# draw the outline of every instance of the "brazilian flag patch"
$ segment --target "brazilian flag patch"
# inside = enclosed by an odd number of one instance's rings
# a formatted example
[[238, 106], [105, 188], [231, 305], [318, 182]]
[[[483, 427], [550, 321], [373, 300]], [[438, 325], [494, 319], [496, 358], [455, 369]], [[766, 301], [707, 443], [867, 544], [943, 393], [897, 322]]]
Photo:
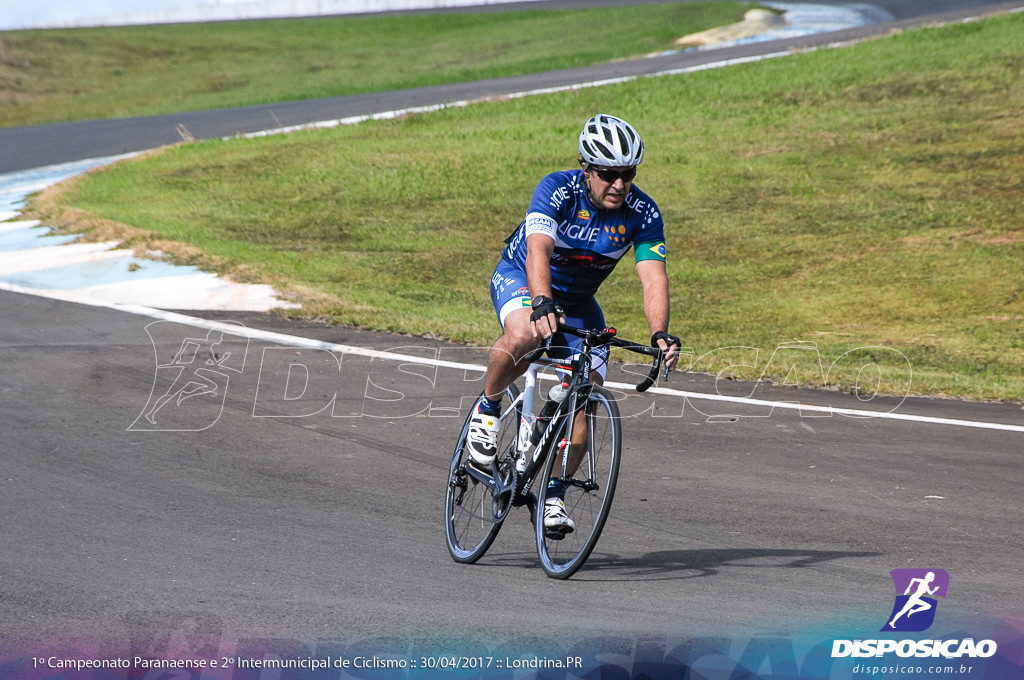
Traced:
[[636, 261], [649, 260], [657, 260], [664, 261], [666, 258], [666, 247], [664, 242], [648, 243], [638, 244], [635, 253]]

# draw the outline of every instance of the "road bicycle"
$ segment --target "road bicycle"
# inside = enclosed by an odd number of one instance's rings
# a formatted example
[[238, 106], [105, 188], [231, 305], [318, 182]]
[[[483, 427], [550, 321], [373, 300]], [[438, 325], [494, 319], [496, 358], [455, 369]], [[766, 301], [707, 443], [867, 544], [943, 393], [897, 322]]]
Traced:
[[[619, 348], [654, 357], [649, 373], [635, 388], [642, 393], [655, 383], [664, 358], [661, 349], [618, 338], [615, 329], [589, 330], [559, 325], [558, 330], [582, 338], [582, 346], [570, 362], [541, 356], [543, 348], [533, 356], [521, 389], [514, 383], [506, 389], [495, 462], [487, 470], [470, 463], [466, 441], [474, 405], [462, 429], [452, 457], [445, 501], [445, 525], [448, 550], [455, 561], [468, 564], [479, 560], [491, 546], [511, 508], [528, 506], [534, 526], [540, 563], [549, 577], [565, 580], [578, 571], [593, 551], [608, 517], [614, 495], [621, 460], [622, 432], [618, 406], [611, 392], [590, 382], [597, 349]], [[545, 529], [541, 511], [549, 496], [548, 479], [558, 479], [565, 487], [564, 503], [567, 515], [576, 526], [569, 534]], [[559, 371], [564, 399], [548, 401], [538, 415], [534, 411], [539, 373], [544, 369]]]

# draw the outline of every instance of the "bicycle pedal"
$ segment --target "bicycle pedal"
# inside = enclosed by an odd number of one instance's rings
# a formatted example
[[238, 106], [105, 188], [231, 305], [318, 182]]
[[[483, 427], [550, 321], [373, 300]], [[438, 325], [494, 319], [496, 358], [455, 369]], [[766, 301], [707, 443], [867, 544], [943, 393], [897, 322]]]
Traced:
[[466, 461], [466, 467], [472, 467], [473, 470], [483, 473], [492, 478], [493, 478], [492, 464], [485, 465], [478, 463], [470, 457]]
[[560, 527], [558, 528], [545, 528], [545, 537], [549, 540], [560, 541], [570, 534], [575, 530], [571, 527]]

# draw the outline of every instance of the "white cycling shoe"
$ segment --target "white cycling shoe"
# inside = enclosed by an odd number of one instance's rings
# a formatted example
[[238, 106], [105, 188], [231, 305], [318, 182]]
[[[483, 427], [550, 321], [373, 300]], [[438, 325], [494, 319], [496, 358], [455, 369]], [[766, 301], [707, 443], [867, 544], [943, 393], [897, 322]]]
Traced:
[[480, 407], [478, 404], [470, 420], [467, 438], [467, 447], [471, 462], [479, 467], [488, 468], [493, 463], [496, 456], [497, 437], [500, 428], [499, 417], [479, 412]]
[[543, 518], [545, 534], [548, 539], [555, 540], [560, 540], [575, 530], [575, 523], [567, 516], [564, 504], [563, 499], [555, 497], [546, 499], [543, 511]]

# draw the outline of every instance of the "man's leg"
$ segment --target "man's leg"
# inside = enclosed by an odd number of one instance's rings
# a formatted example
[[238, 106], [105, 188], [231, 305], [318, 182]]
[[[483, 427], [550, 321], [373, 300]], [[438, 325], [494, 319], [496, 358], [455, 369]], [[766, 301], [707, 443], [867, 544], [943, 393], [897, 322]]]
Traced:
[[468, 438], [468, 448], [473, 462], [481, 466], [490, 466], [496, 454], [496, 442], [499, 429], [500, 402], [507, 387], [529, 368], [529, 355], [537, 349], [540, 339], [533, 336], [530, 320], [531, 308], [523, 306], [508, 313], [504, 320], [504, 332], [493, 345], [488, 358], [488, 366], [485, 378], [485, 399], [478, 404], [471, 420]]
[[485, 393], [490, 398], [500, 400], [506, 388], [516, 379], [525, 373], [530, 363], [527, 359], [537, 348], [541, 339], [533, 335], [530, 322], [531, 310], [528, 306], [509, 313], [504, 322], [504, 331], [491, 348], [488, 359], [488, 366], [485, 381]]

